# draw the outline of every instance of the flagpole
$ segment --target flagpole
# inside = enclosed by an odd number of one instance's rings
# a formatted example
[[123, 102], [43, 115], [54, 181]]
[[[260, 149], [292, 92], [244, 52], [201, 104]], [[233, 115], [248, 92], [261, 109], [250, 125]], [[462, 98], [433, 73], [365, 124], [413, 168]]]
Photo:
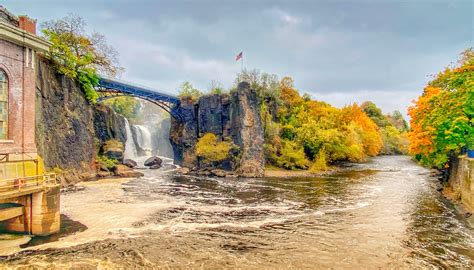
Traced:
[[243, 67], [244, 57], [242, 52], [241, 63], [241, 72], [243, 72]]

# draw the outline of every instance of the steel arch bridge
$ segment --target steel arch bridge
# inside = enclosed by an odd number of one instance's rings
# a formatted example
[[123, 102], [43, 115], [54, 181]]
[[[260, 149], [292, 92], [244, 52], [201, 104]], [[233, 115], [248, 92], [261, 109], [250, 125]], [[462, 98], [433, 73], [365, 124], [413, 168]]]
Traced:
[[167, 112], [173, 117], [178, 120], [183, 119], [179, 109], [180, 101], [178, 97], [163, 93], [157, 91], [149, 88], [113, 79], [100, 77], [99, 82], [95, 89], [99, 96], [97, 101], [101, 102], [108, 99], [123, 96], [129, 96], [143, 99], [155, 104]]

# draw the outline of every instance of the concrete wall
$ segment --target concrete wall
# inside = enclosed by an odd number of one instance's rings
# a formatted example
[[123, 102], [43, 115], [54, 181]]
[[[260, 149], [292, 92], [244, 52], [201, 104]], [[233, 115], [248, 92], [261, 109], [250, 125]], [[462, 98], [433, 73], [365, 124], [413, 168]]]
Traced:
[[24, 213], [23, 215], [0, 223], [0, 230], [11, 232], [26, 233], [30, 233], [36, 235], [47, 235], [59, 232], [60, 228], [60, 190], [59, 185], [46, 190], [23, 196], [8, 199], [0, 200], [0, 203], [16, 203], [24, 206]]
[[460, 200], [470, 211], [474, 211], [474, 159], [462, 156], [454, 163], [450, 171], [450, 176], [448, 182], [449, 185], [452, 189], [456, 198]]

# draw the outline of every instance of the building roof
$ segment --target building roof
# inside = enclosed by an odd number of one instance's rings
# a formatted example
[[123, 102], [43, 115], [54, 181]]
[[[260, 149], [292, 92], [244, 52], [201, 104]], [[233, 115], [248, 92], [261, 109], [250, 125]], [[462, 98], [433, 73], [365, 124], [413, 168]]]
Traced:
[[19, 20], [17, 16], [16, 16], [5, 8], [4, 6], [0, 5], [0, 21], [3, 21], [8, 23], [14, 26], [18, 27], [19, 25]]

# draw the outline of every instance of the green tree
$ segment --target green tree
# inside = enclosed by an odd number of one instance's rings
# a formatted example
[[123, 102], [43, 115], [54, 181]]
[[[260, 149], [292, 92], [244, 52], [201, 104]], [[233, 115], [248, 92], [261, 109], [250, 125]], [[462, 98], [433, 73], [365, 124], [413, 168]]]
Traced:
[[112, 108], [115, 112], [120, 114], [130, 120], [136, 120], [140, 111], [140, 103], [136, 98], [124, 96], [110, 99], [104, 101], [104, 104]]
[[85, 32], [85, 21], [80, 17], [72, 14], [61, 19], [49, 21], [42, 25], [42, 31], [44, 35], [52, 44], [49, 51], [49, 58], [57, 64], [57, 68], [59, 72], [79, 82], [87, 98], [91, 103], [95, 103], [98, 96], [94, 89], [98, 82], [97, 72], [110, 76], [114, 76], [122, 70], [118, 63], [117, 53], [111, 46], [107, 45], [104, 35], [96, 33], [88, 36]]
[[203, 93], [197, 89], [193, 87], [191, 83], [187, 81], [185, 81], [180, 87], [178, 97], [183, 98], [189, 98], [193, 100], [196, 100], [203, 95]]
[[222, 85], [219, 81], [215, 80], [213, 80], [209, 86], [208, 89], [208, 93], [211, 94], [223, 94], [225, 91], [224, 87]]
[[385, 127], [391, 123], [388, 120], [383, 114], [380, 108], [377, 107], [373, 102], [369, 101], [365, 101], [361, 106], [362, 110], [380, 127]]
[[401, 132], [405, 132], [409, 130], [408, 124], [400, 112], [401, 111], [396, 110], [391, 114], [386, 115], [386, 117], [391, 124]]

